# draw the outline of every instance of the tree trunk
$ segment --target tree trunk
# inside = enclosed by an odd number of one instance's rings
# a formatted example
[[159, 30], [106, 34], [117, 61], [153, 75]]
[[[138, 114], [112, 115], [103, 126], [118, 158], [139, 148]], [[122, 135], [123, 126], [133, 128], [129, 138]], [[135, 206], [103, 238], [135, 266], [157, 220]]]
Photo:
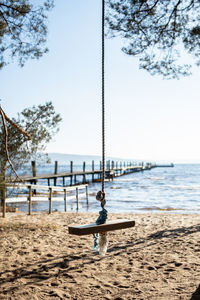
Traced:
[[6, 160], [1, 160], [0, 165], [0, 203], [2, 210], [3, 208], [3, 201], [5, 193], [6, 186], [5, 185], [6, 168]]

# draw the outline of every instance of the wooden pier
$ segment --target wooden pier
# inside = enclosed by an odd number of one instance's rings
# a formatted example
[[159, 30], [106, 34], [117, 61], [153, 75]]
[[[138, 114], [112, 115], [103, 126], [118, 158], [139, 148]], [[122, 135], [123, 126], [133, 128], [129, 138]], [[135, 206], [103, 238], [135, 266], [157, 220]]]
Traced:
[[[56, 160], [55, 164], [54, 173], [46, 174], [40, 174], [36, 175], [36, 166], [35, 162], [32, 162], [32, 175], [24, 175], [18, 177], [23, 181], [32, 184], [36, 184], [40, 180], [47, 180], [47, 186], [57, 186], [57, 178], [62, 178], [62, 186], [71, 186], [79, 184], [83, 184], [91, 182], [97, 182], [101, 180], [102, 173], [101, 164], [99, 169], [95, 170], [94, 160], [92, 161], [91, 170], [86, 170], [86, 165], [83, 161], [83, 169], [78, 171], [73, 171], [73, 161], [70, 162], [70, 172], [62, 172], [58, 173], [58, 163]], [[120, 162], [120, 163], [112, 161], [112, 162], [108, 161], [106, 164], [105, 176], [106, 180], [112, 180], [116, 177], [125, 175], [130, 174], [135, 172], [139, 172], [152, 169], [157, 166], [149, 163], [146, 164], [142, 163], [138, 165], [131, 163], [124, 163]], [[65, 178], [69, 178], [68, 182], [66, 182]], [[79, 178], [79, 181], [76, 179]]]
[[[3, 194], [2, 199], [2, 214], [5, 218], [6, 210], [6, 205], [13, 202], [6, 197], [6, 190], [11, 188], [18, 189], [27, 189], [28, 191], [26, 198], [27, 207], [29, 216], [31, 213], [32, 201], [38, 201], [35, 197], [39, 190], [47, 190], [48, 195], [46, 200], [49, 202], [49, 213], [53, 212], [52, 211], [52, 203], [53, 193], [63, 194], [64, 208], [65, 212], [67, 209], [67, 197], [69, 200], [72, 196], [66, 197], [68, 192], [74, 190], [75, 194], [77, 210], [79, 205], [79, 190], [85, 189], [85, 195], [87, 206], [88, 204], [88, 182], [100, 182], [102, 174], [101, 163], [100, 164], [100, 168], [95, 169], [94, 161], [92, 161], [91, 170], [86, 170], [86, 164], [87, 163], [83, 162], [83, 169], [76, 172], [73, 168], [73, 161], [70, 162], [70, 172], [58, 172], [58, 163], [56, 160], [55, 164], [54, 173], [46, 174], [37, 174], [36, 165], [35, 160], [32, 163], [32, 175], [27, 175], [19, 176], [19, 179], [14, 178], [14, 184], [11, 178], [7, 178], [7, 184], [2, 187]], [[117, 177], [137, 172], [142, 172], [146, 170], [150, 170], [156, 167], [173, 167], [173, 164], [163, 165], [158, 165], [150, 163], [143, 163], [137, 164], [133, 163], [108, 161], [106, 164], [105, 176], [105, 180], [110, 181]], [[47, 185], [38, 185], [39, 180], [47, 180]], [[59, 186], [57, 186], [58, 182], [57, 178], [62, 178], [62, 187], [59, 180]], [[68, 178], [68, 182], [64, 179]], [[18, 200], [15, 202], [19, 202], [19, 198]]]

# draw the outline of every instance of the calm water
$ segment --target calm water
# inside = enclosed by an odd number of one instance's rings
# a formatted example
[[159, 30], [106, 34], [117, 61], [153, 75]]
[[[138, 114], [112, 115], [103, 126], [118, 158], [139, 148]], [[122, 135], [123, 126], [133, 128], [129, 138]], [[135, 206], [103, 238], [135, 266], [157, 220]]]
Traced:
[[[186, 165], [177, 165], [173, 168], [157, 168], [147, 171], [131, 174], [116, 178], [113, 182], [106, 182], [105, 185], [107, 204], [106, 202], [106, 209], [110, 212], [163, 212], [167, 211], [173, 213], [200, 213], [200, 165], [196, 164], [192, 165], [184, 164]], [[86, 206], [86, 199], [80, 199], [80, 204], [79, 211], [99, 212], [100, 208], [99, 202], [95, 198], [96, 192], [102, 188], [100, 183], [89, 184], [89, 207]], [[39, 202], [33, 204], [33, 211], [42, 210], [48, 210], [48, 202]], [[63, 201], [59, 202], [53, 202], [53, 210], [63, 211], [64, 209]], [[68, 211], [76, 211], [76, 205], [75, 200], [68, 200]], [[53, 171], [53, 166], [40, 168], [40, 173], [48, 173]], [[14, 204], [21, 210], [27, 211], [27, 204]], [[67, 171], [66, 167], [60, 166], [59, 171]], [[62, 180], [57, 184], [62, 186]], [[80, 181], [83, 179], [80, 176]]]

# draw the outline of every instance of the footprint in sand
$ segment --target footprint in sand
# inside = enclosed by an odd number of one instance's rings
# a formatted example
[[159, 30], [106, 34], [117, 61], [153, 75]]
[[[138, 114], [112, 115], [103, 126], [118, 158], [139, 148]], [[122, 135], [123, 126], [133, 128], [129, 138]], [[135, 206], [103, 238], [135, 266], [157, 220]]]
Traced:
[[176, 270], [173, 268], [168, 268], [164, 270], [164, 273], [169, 274], [167, 273], [173, 272]]
[[54, 255], [50, 253], [48, 253], [47, 252], [46, 257], [54, 257]]

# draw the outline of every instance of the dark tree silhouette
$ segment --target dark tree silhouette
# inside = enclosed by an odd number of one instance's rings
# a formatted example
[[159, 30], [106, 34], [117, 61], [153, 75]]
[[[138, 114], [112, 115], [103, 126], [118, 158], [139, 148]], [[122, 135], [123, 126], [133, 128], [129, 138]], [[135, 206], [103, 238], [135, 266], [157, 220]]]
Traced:
[[[191, 67], [194, 63], [200, 65], [200, 0], [106, 0], [107, 8], [107, 15], [106, 19], [108, 31], [107, 34], [111, 37], [119, 35], [124, 39], [125, 44], [122, 49], [126, 54], [135, 56], [139, 58], [140, 67], [149, 71], [152, 75], [157, 74], [161, 74], [166, 78], [179, 78], [180, 75], [187, 75], [191, 74]], [[181, 59], [182, 51], [185, 51], [193, 57], [192, 64], [185, 64]]]
[[20, 66], [23, 66], [27, 59], [36, 59], [40, 58], [43, 54], [49, 50], [45, 46], [46, 39], [47, 33], [47, 13], [53, 6], [53, 0], [47, 0], [40, 5], [36, 6], [33, 1], [25, 0], [1, 0], [0, 3], [0, 69], [10, 62], [10, 60], [15, 59], [17, 60]]

